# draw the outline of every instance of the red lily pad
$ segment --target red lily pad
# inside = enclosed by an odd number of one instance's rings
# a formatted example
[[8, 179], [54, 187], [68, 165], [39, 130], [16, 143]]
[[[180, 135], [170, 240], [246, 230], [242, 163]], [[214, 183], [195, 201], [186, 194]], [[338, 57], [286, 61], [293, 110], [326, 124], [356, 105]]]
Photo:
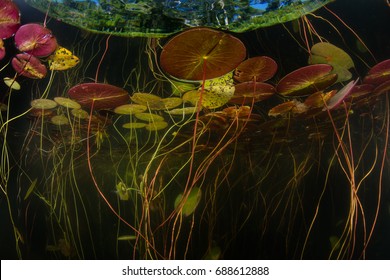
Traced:
[[278, 93], [284, 96], [300, 96], [309, 95], [318, 91], [323, 90], [335, 83], [337, 79], [337, 74], [330, 74], [333, 68], [331, 65], [325, 64], [316, 64], [300, 68], [290, 73], [280, 80], [276, 88]]
[[12, 36], [18, 29], [20, 25], [20, 13], [18, 8], [12, 1], [8, 0], [0, 0], [0, 39], [6, 39]]
[[207, 28], [193, 28], [179, 34], [166, 43], [161, 53], [160, 60], [160, 64], [163, 70], [170, 75], [179, 79], [190, 80], [199, 80], [216, 78], [228, 73], [237, 67], [246, 56], [246, 49], [244, 45], [238, 38], [223, 32]]
[[94, 107], [92, 108], [98, 110], [103, 109], [109, 109], [114, 108], [129, 102], [129, 96], [127, 91], [121, 88], [112, 85], [100, 83], [83, 83], [75, 86], [68, 90], [68, 94], [71, 98], [77, 101], [82, 106], [89, 108]]
[[378, 85], [387, 81], [390, 80], [390, 59], [388, 59], [377, 64], [370, 69], [368, 73], [363, 80], [363, 83]]
[[14, 38], [16, 47], [22, 52], [28, 53], [38, 57], [44, 57], [49, 55], [55, 51], [57, 47], [57, 41], [50, 30], [46, 28], [39, 24], [32, 23], [30, 24], [26, 24], [21, 26], [16, 33]]
[[47, 73], [47, 70], [45, 65], [43, 65], [39, 59], [29, 54], [25, 53], [21, 54], [17, 54], [12, 60], [12, 65], [14, 69], [18, 74], [29, 78], [36, 79], [41, 79], [45, 77]]
[[256, 82], [246, 82], [235, 85], [235, 91], [233, 97], [228, 102], [231, 103], [240, 105], [245, 104], [251, 104], [255, 102], [263, 101], [263, 100], [267, 99], [275, 93], [275, 88], [271, 85], [266, 83]]
[[348, 98], [349, 100], [353, 99], [355, 101], [359, 99], [364, 98], [371, 94], [374, 90], [374, 85], [370, 84], [360, 84], [362, 85], [358, 85], [354, 86], [350, 93]]
[[246, 60], [239, 64], [234, 73], [234, 79], [240, 83], [252, 81], [257, 82], [262, 82], [271, 79], [275, 74], [277, 70], [277, 65], [275, 61], [271, 58], [266, 56], [258, 56], [256, 57], [250, 58]]

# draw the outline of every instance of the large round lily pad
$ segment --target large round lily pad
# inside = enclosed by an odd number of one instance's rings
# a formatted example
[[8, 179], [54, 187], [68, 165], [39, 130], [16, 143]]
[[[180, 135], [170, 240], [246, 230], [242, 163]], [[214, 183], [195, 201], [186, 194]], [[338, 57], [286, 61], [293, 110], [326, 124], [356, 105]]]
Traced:
[[200, 80], [211, 79], [222, 76], [236, 68], [246, 56], [246, 49], [243, 43], [235, 37], [224, 32], [219, 31], [207, 28], [193, 28], [179, 34], [166, 43], [160, 57], [160, 64], [163, 70], [170, 75], [179, 79], [188, 80]]
[[377, 64], [370, 69], [368, 73], [364, 78], [363, 82], [366, 83], [375, 85], [379, 85], [389, 80], [390, 80], [390, 59], [387, 59]]
[[13, 58], [11, 63], [14, 69], [18, 74], [29, 78], [36, 79], [41, 79], [45, 77], [47, 73], [47, 70], [45, 65], [43, 65], [39, 59], [29, 54], [25, 53], [21, 53], [19, 54], [18, 54]]
[[126, 90], [109, 84], [97, 83], [83, 83], [75, 86], [68, 90], [68, 94], [71, 98], [77, 101], [78, 103], [87, 108], [92, 108], [97, 110], [104, 109], [109, 109], [117, 107], [124, 104], [128, 103], [129, 99], [129, 96]]

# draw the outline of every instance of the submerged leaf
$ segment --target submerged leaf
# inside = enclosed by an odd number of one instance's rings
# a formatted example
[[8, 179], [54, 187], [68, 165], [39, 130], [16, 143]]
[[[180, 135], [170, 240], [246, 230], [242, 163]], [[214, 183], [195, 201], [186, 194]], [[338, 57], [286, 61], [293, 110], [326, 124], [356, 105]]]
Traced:
[[37, 183], [37, 178], [33, 180], [24, 197], [24, 200], [26, 200], [31, 194], [35, 188]]

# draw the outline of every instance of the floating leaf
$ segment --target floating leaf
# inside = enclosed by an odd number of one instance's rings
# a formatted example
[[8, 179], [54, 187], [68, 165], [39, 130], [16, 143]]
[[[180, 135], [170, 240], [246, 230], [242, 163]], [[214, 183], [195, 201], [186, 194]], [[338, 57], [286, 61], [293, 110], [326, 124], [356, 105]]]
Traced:
[[64, 97], [55, 97], [54, 100], [55, 102], [64, 107], [72, 109], [80, 109], [81, 107], [81, 105], [75, 101], [71, 99]]
[[68, 118], [64, 115], [56, 115], [58, 116], [53, 116], [51, 119], [51, 123], [55, 125], [60, 126], [69, 124], [69, 122]]
[[268, 80], [274, 76], [277, 70], [277, 65], [275, 61], [271, 58], [266, 56], [256, 56], [258, 57], [253, 57], [246, 60], [239, 64], [234, 72], [234, 79], [240, 83], [252, 81], [257, 82], [262, 82]]
[[333, 68], [327, 64], [316, 64], [300, 68], [290, 73], [280, 80], [276, 88], [278, 93], [284, 96], [301, 96], [308, 95], [321, 90], [325, 89], [334, 83], [337, 79], [337, 74], [330, 74]]
[[18, 7], [12, 1], [8, 0], [0, 0], [0, 39], [6, 39], [12, 36], [18, 29], [20, 25], [20, 13]]
[[356, 81], [352, 81], [350, 82], [346, 85], [331, 98], [329, 100], [326, 105], [323, 109], [323, 111], [330, 110], [336, 108], [351, 92], [353, 88], [356, 84], [358, 82], [358, 78]]
[[164, 121], [164, 118], [161, 116], [156, 114], [144, 112], [145, 113], [139, 113], [135, 114], [135, 116], [137, 119], [149, 122], [153, 122]]
[[187, 80], [200, 80], [216, 78], [225, 74], [235, 69], [238, 65], [245, 57], [246, 53], [246, 49], [244, 45], [240, 40], [233, 36], [223, 32], [207, 28], [192, 28], [177, 35], [165, 44], [160, 56], [160, 65], [165, 72], [177, 78]]
[[21, 51], [38, 57], [43, 57], [47, 56], [51, 54], [56, 50], [57, 46], [57, 40], [52, 34], [50, 30], [39, 24], [34, 23], [30, 23], [21, 26], [17, 31], [14, 38], [16, 47]]
[[[200, 89], [195, 91], [191, 91], [186, 93], [182, 96], [183, 101], [189, 102], [193, 105], [197, 106], [200, 99], [201, 99], [201, 107], [209, 109], [212, 109], [220, 107], [224, 105], [231, 99], [234, 94], [235, 88], [232, 84], [229, 86], [212, 86], [206, 89], [206, 87], [203, 91]], [[202, 93], [202, 99], [200, 98]]]
[[56, 50], [49, 58], [49, 69], [52, 70], [66, 70], [71, 68], [75, 66], [79, 63], [79, 59], [77, 56], [73, 55], [73, 53], [67, 49], [63, 47], [60, 47], [56, 49]]
[[83, 106], [88, 108], [92, 107], [97, 110], [104, 109], [109, 109], [117, 107], [128, 102], [129, 100], [129, 96], [126, 90], [112, 85], [99, 83], [83, 83], [75, 86], [68, 90], [68, 94], [71, 98], [75, 100]]
[[233, 97], [228, 102], [239, 105], [244, 104], [253, 104], [251, 103], [262, 101], [270, 97], [275, 94], [275, 90], [274, 86], [266, 83], [256, 82], [246, 82], [235, 85], [235, 91]]
[[52, 109], [56, 107], [57, 107], [57, 103], [55, 101], [48, 99], [33, 99], [30, 104], [32, 108], [36, 109], [45, 110]]
[[14, 90], [20, 90], [21, 88], [20, 84], [14, 79], [13, 78], [5, 77], [3, 80], [6, 85]]
[[137, 104], [123, 104], [125, 105], [121, 105], [115, 108], [114, 111], [116, 114], [127, 115], [133, 115], [133, 114], [145, 112], [147, 109], [147, 107], [143, 105]]
[[29, 78], [36, 79], [41, 79], [45, 77], [47, 73], [47, 71], [46, 66], [41, 63], [39, 59], [29, 54], [25, 53], [20, 53], [22, 54], [17, 54], [12, 60], [12, 65], [14, 69], [18, 74]]
[[379, 85], [389, 80], [390, 80], [390, 59], [388, 59], [377, 64], [370, 69], [368, 73], [363, 80], [363, 83], [373, 84], [374, 85]]

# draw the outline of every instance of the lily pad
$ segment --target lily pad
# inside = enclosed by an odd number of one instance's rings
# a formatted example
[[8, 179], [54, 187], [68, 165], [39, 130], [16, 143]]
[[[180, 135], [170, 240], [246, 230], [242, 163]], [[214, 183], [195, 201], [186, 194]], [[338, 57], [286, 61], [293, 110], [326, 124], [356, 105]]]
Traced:
[[121, 105], [115, 108], [114, 111], [116, 114], [127, 115], [133, 115], [133, 114], [145, 112], [147, 109], [147, 107], [143, 105], [137, 104], [123, 104], [125, 105]]
[[79, 119], [89, 119], [89, 113], [86, 111], [80, 108], [81, 109], [73, 109], [71, 110], [71, 114], [75, 117]]
[[214, 109], [222, 106], [229, 102], [229, 100], [233, 97], [235, 89], [236, 88], [232, 85], [228, 86], [212, 86], [206, 89], [206, 88], [202, 91], [201, 89], [194, 91], [190, 91], [186, 93], [182, 96], [183, 101], [189, 102], [196, 107], [201, 99], [201, 108]]
[[246, 104], [250, 104], [268, 99], [270, 97], [275, 94], [275, 87], [271, 85], [266, 83], [256, 82], [246, 82], [235, 85], [235, 91], [233, 97], [228, 102], [239, 105]]
[[69, 122], [68, 118], [64, 115], [56, 115], [58, 116], [53, 116], [51, 119], [51, 123], [55, 125], [60, 126], [69, 124]]
[[0, 34], [0, 39], [6, 39], [12, 36], [18, 29], [20, 25], [20, 13], [18, 7], [12, 1], [8, 0], [0, 0]]
[[151, 122], [146, 125], [145, 128], [147, 130], [151, 131], [155, 131], [165, 129], [168, 125], [169, 124], [165, 121], [154, 121], [156, 122]]
[[68, 90], [68, 94], [71, 98], [75, 100], [83, 106], [87, 108], [92, 108], [97, 110], [104, 109], [109, 109], [117, 107], [124, 104], [128, 103], [129, 99], [129, 96], [126, 90], [112, 85], [100, 83], [83, 83], [75, 86]]
[[43, 57], [48, 56], [56, 50], [57, 46], [57, 40], [52, 34], [50, 30], [46, 28], [39, 24], [34, 23], [30, 23], [21, 26], [17, 31], [14, 38], [16, 47], [21, 51], [38, 57]]
[[337, 79], [337, 74], [331, 74], [333, 67], [327, 64], [315, 64], [304, 67], [298, 69], [290, 73], [280, 80], [276, 88], [277, 92], [282, 95], [287, 97], [290, 96], [300, 96], [309, 95], [315, 92], [325, 89], [335, 83]]
[[45, 110], [52, 109], [56, 107], [57, 107], [57, 103], [54, 101], [50, 99], [35, 99], [31, 101], [30, 104], [32, 108], [37, 109]]
[[59, 47], [48, 59], [49, 63], [49, 69], [51, 70], [55, 70], [59, 71], [66, 70], [72, 68], [78, 64], [79, 63], [79, 59], [77, 56], [73, 55], [73, 53], [67, 49], [63, 47]]
[[36, 79], [41, 79], [45, 77], [47, 73], [47, 71], [46, 66], [41, 63], [39, 59], [29, 54], [25, 53], [20, 53], [22, 54], [18, 54], [13, 58], [11, 63], [14, 69], [18, 74], [29, 78]]
[[60, 105], [67, 108], [73, 109], [77, 109], [81, 108], [81, 105], [77, 102], [71, 99], [64, 97], [55, 97], [54, 100], [56, 102]]
[[128, 122], [130, 123], [126, 123], [122, 125], [123, 128], [130, 129], [134, 129], [145, 128], [145, 127], [147, 124], [148, 123], [132, 122]]
[[207, 28], [192, 28], [177, 35], [165, 44], [160, 56], [160, 64], [162, 69], [170, 75], [179, 79], [188, 80], [203, 80], [215, 78], [223, 75], [235, 69], [246, 56], [246, 49], [243, 43], [235, 37], [227, 33]]
[[13, 78], [5, 77], [3, 80], [6, 85], [14, 90], [20, 90], [21, 88], [20, 84], [14, 79]]
[[136, 113], [135, 116], [137, 119], [149, 122], [155, 122], [164, 121], [164, 118], [161, 116], [156, 114], [144, 112], [145, 113]]
[[256, 56], [258, 57], [253, 57], [246, 60], [239, 64], [234, 73], [234, 79], [240, 83], [245, 82], [253, 81], [254, 82], [262, 82], [271, 79], [275, 74], [277, 70], [277, 65], [275, 61], [271, 58], [266, 56]]
[[346, 85], [331, 98], [328, 101], [326, 105], [323, 109], [323, 111], [330, 110], [335, 108], [344, 101], [346, 97], [351, 93], [353, 88], [356, 84], [358, 82], [358, 78], [356, 81], [352, 81], [350, 82]]
[[379, 85], [389, 80], [390, 80], [390, 59], [388, 59], [377, 64], [370, 69], [368, 73], [363, 80], [363, 83], [373, 84], [374, 85]]

